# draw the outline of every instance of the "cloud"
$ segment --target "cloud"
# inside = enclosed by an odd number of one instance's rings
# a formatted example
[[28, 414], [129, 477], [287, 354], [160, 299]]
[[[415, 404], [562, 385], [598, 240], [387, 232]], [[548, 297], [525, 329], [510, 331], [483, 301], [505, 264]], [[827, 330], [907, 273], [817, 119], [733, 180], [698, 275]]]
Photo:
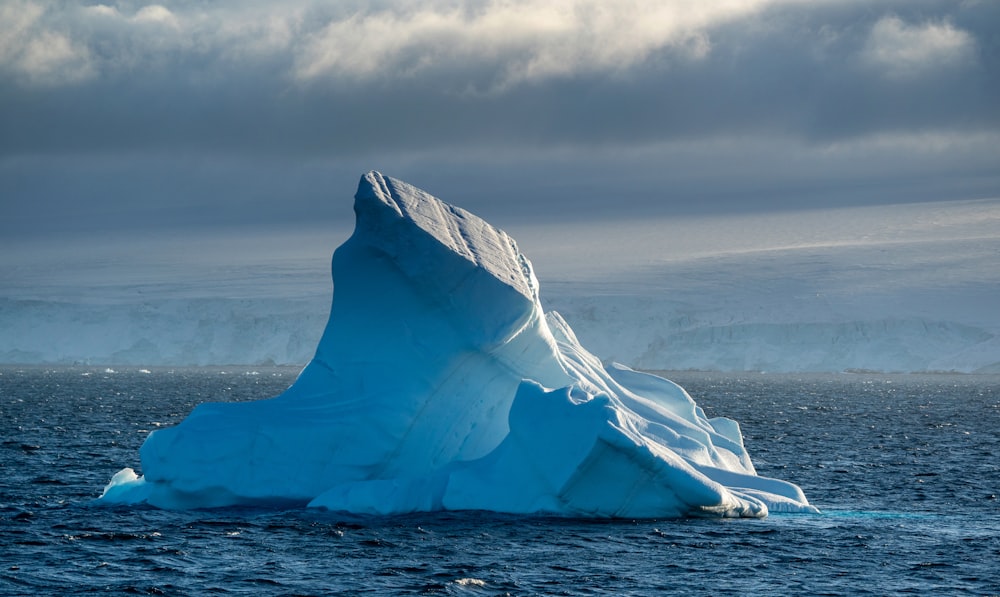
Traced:
[[139, 23], [157, 23], [177, 27], [177, 19], [170, 10], [163, 6], [154, 4], [142, 7], [135, 13], [134, 20]]
[[676, 48], [693, 57], [703, 56], [711, 47], [705, 31], [713, 25], [757, 12], [774, 0], [704, 2], [632, 0], [610, 4], [599, 0], [490, 0], [484, 3], [459, 0], [324, 3], [320, 2], [179, 4], [172, 9], [155, 3], [137, 7], [132, 3], [80, 5], [43, 0], [16, 0], [3, 8], [7, 50], [0, 61], [16, 65], [23, 49], [37, 40], [56, 37], [89, 65], [87, 76], [110, 76], [153, 58], [154, 52], [169, 49], [181, 54], [195, 55], [210, 63], [223, 56], [262, 57], [260, 53], [240, 50], [254, 47], [291, 66], [287, 74], [302, 80], [345, 76], [356, 79], [410, 76], [427, 71], [463, 71], [471, 67], [494, 71], [499, 85], [585, 72], [625, 70], [664, 48]]
[[327, 76], [375, 77], [414, 76], [425, 72], [453, 68], [462, 63], [474, 62], [478, 68], [495, 73], [494, 85], [502, 88], [514, 84], [583, 73], [616, 71], [630, 68], [664, 47], [677, 48], [690, 59], [704, 56], [711, 48], [705, 30], [714, 24], [758, 11], [766, 2], [719, 2], [708, 4], [635, 0], [610, 4], [599, 0], [521, 1], [490, 1], [476, 5], [455, 2], [397, 6], [372, 12], [354, 14], [331, 22], [310, 36], [296, 57], [296, 76], [306, 80]]
[[75, 84], [92, 76], [93, 72], [90, 53], [86, 46], [76, 43], [65, 33], [48, 27], [44, 22], [45, 9], [36, 3], [19, 0], [14, 0], [0, 6], [0, 74], [4, 69], [13, 74], [15, 79], [31, 85], [49, 86]]
[[177, 16], [167, 8], [161, 5], [153, 4], [140, 7], [131, 14], [124, 14], [118, 7], [102, 4], [82, 7], [82, 13], [90, 18], [115, 20], [136, 25], [150, 24], [163, 25], [176, 29], [180, 28], [181, 23]]
[[485, 204], [514, 205], [520, 192], [529, 212], [543, 196], [556, 216], [564, 200], [598, 210], [605, 197], [617, 194], [624, 206], [661, 202], [677, 210], [697, 201], [728, 208], [745, 201], [789, 205], [788, 201], [861, 201], [998, 194], [996, 139], [1000, 138], [1000, 41], [1000, 3], [888, 0], [874, 4], [840, 0], [775, 0], [696, 2], [685, 0], [401, 0], [154, 2], [123, 0], [90, 5], [56, 0], [10, 0], [0, 3], [0, 173], [8, 230], [52, 213], [65, 213], [68, 226], [85, 220], [78, 210], [113, 218], [141, 212], [145, 222], [182, 222], [194, 212], [222, 222], [236, 211], [274, 220], [276, 199], [297, 195], [302, 214], [322, 204], [327, 188], [350, 188], [359, 172], [375, 167], [448, 195], [472, 187]]
[[927, 22], [920, 24], [910, 24], [895, 16], [885, 16], [874, 24], [864, 51], [864, 59], [872, 65], [882, 69], [892, 77], [911, 77], [927, 71], [970, 66], [975, 57], [975, 42], [973, 36], [947, 22]]

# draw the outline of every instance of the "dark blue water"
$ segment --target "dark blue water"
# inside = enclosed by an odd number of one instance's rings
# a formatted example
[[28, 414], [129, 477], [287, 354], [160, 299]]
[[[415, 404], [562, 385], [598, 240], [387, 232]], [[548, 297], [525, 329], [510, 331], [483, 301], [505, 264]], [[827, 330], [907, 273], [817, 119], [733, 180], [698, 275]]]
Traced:
[[763, 520], [658, 520], [588, 521], [459, 513], [381, 518], [348, 518], [319, 511], [235, 509], [181, 512], [89, 506], [113, 473], [124, 466], [138, 466], [138, 448], [150, 429], [178, 422], [199, 401], [266, 398], [290, 385], [295, 369], [263, 369], [252, 375], [241, 369], [163, 371], [5, 368], [0, 377], [0, 594], [329, 595], [343, 594], [518, 595], [781, 594], [870, 595], [907, 594], [1000, 595], [1000, 378], [995, 376], [757, 375], [672, 374], [710, 415], [727, 415], [741, 422], [749, 451], [761, 473], [797, 482], [823, 515], [775, 515]]

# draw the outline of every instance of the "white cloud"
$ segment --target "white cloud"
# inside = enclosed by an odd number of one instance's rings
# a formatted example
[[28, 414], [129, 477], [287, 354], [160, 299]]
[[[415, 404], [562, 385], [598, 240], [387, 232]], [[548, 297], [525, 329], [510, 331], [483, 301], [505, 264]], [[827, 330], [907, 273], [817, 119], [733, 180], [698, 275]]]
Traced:
[[107, 17], [119, 17], [121, 16], [117, 8], [107, 5], [99, 4], [86, 7], [86, 11]]
[[[131, 69], [167, 46], [184, 47], [191, 44], [180, 29], [180, 20], [167, 8], [154, 4], [139, 8], [130, 16], [122, 13], [117, 7], [101, 4], [77, 7], [40, 0], [14, 0], [0, 4], [0, 73], [4, 70], [14, 73], [19, 81], [28, 85], [48, 87], [81, 83], [105, 71], [126, 65]], [[171, 30], [167, 33], [153, 34], [150, 27]], [[128, 43], [121, 43], [125, 38], [131, 38]]]
[[895, 16], [885, 16], [873, 25], [867, 44], [864, 49], [864, 60], [893, 77], [912, 77], [925, 72], [957, 67], [970, 63], [973, 59], [974, 40], [971, 35], [947, 22], [928, 22], [918, 25], [909, 24]]
[[171, 11], [161, 5], [148, 5], [138, 10], [133, 18], [136, 22], [145, 23], [158, 23], [173, 26], [177, 26], [177, 20]]
[[586, 72], [626, 69], [663, 48], [675, 48], [688, 57], [703, 57], [711, 46], [706, 30], [709, 26], [760, 10], [767, 2], [670, 2], [637, 0], [610, 3], [603, 0], [494, 0], [473, 9], [460, 2], [431, 4], [414, 10], [405, 6], [366, 13], [358, 13], [331, 22], [311, 35], [297, 59], [296, 75], [303, 79], [331, 76], [374, 77], [414, 73], [471, 61], [499, 73], [499, 85]]
[[81, 9], [74, 19], [76, 35], [90, 45], [100, 48], [99, 71], [105, 74], [121, 72], [166, 72], [184, 64], [174, 75], [179, 78], [200, 78], [204, 80], [221, 80], [234, 70], [255, 70], [261, 63], [275, 58], [286, 63], [290, 62], [290, 47], [298, 32], [302, 13], [293, 6], [283, 4], [280, 8], [220, 2], [216, 4], [181, 5], [173, 10], [157, 3], [140, 7], [126, 6], [93, 5]]
[[709, 27], [755, 13], [776, 0], [724, 0], [708, 3], [685, 0], [623, 0], [612, 3], [601, 0], [447, 0], [327, 3], [309, 0], [271, 4], [234, 2], [171, 5], [120, 3], [81, 5], [43, 0], [14, 0], [0, 5], [0, 64], [25, 75], [30, 82], [68, 82], [117, 71], [155, 68], [166, 60], [194, 56], [198, 66], [239, 61], [252, 70], [260, 60], [288, 66], [285, 74], [303, 81], [332, 78], [370, 80], [436, 71], [448, 74], [473, 72], [494, 87], [586, 73], [626, 70], [666, 47], [683, 58], [696, 59], [710, 52]]
[[191, 147], [217, 151], [338, 155], [434, 148], [466, 151], [471, 147], [609, 147], [723, 136], [787, 135], [822, 144], [888, 134], [955, 133], [996, 128], [994, 70], [988, 49], [992, 11], [945, 3], [886, 15], [848, 0], [413, 0], [220, 0], [213, 3], [149, 0], [0, 0], [0, 90], [20, 102], [0, 117], [6, 127], [0, 150], [12, 152], [59, 147], [69, 139], [86, 140], [88, 149]]
[[19, 45], [26, 39], [30, 37], [32, 30], [44, 11], [43, 7], [31, 2], [12, 2], [0, 5], [0, 58], [6, 63], [13, 60], [19, 49]]
[[90, 54], [87, 48], [74, 42], [65, 33], [46, 26], [44, 19], [46, 8], [37, 3], [17, 0], [0, 5], [0, 71], [5, 70], [13, 71], [21, 79], [36, 85], [53, 85], [73, 83], [89, 78], [93, 73]]
[[[168, 61], [220, 75], [212, 68], [237, 66], [248, 72], [266, 63], [269, 69], [280, 68], [282, 76], [308, 82], [326, 80], [371, 81], [431, 74], [448, 78], [449, 91], [466, 88], [492, 90], [581, 74], [629, 72], [652, 57], [686, 63], [710, 56], [721, 43], [730, 43], [761, 42], [750, 35], [773, 23], [776, 37], [792, 34], [775, 15], [823, 12], [805, 0], [615, 0], [384, 0], [380, 2], [297, 0], [278, 3], [240, 2], [147, 4], [115, 1], [90, 5], [44, 0], [0, 0], [0, 70], [17, 73], [22, 82], [53, 84], [72, 83], [108, 73], [154, 69]], [[888, 15], [873, 23], [860, 53], [864, 62], [881, 73], [903, 78], [970, 63], [975, 59], [975, 38], [946, 17], [921, 22]], [[826, 23], [803, 51], [836, 51], [844, 23]], [[720, 34], [727, 22], [739, 25]]]

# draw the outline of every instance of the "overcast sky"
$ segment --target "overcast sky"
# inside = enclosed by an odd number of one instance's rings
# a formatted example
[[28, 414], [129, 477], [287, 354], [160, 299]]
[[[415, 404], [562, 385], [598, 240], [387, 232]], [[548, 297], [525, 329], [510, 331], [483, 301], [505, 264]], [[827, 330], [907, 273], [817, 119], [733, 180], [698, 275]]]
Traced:
[[376, 168], [502, 224], [524, 220], [584, 220], [1000, 197], [1000, 1], [723, 0], [504, 0], [258, 1], [90, 2], [2, 0], [0, 9], [0, 233], [8, 238], [245, 226], [339, 225], [350, 219], [350, 201], [361, 173]]

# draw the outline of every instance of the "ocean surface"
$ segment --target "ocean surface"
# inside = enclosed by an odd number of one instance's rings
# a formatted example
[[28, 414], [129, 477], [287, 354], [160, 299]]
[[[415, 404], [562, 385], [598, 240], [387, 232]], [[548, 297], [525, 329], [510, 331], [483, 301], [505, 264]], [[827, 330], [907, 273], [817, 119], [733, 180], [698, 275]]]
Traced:
[[822, 515], [774, 515], [762, 520], [636, 520], [594, 521], [497, 515], [480, 512], [365, 518], [308, 510], [229, 509], [174, 512], [151, 509], [95, 506], [92, 502], [113, 474], [124, 466], [139, 467], [138, 448], [150, 430], [180, 421], [199, 402], [266, 398], [280, 393], [298, 374], [295, 368], [118, 369], [6, 367], [0, 375], [0, 595], [150, 594], [157, 595], [721, 595], [888, 595], [899, 594], [1000, 595], [1000, 375], [761, 374], [672, 373], [710, 416], [726, 415], [739, 421], [758, 472], [798, 483]]

